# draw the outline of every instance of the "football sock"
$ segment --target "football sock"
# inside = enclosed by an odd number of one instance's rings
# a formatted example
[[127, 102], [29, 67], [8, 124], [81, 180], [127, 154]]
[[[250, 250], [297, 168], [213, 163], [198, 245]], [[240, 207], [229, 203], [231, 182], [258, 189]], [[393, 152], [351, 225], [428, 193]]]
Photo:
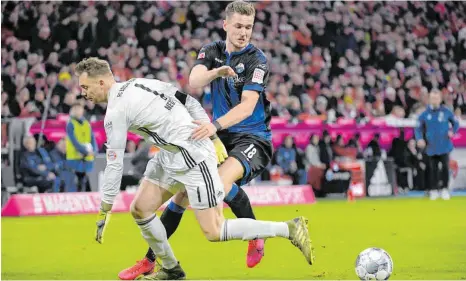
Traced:
[[[171, 201], [165, 209], [161, 216], [160, 220], [165, 228], [166, 232], [167, 240], [175, 232], [180, 222], [185, 209]], [[146, 254], [146, 258], [152, 262], [155, 262], [156, 256], [150, 246]]]
[[239, 219], [233, 219], [225, 220], [221, 228], [220, 237], [220, 241], [237, 240], [251, 240], [259, 238], [281, 237], [289, 239], [289, 228], [287, 223], [283, 222], [258, 221], [252, 219], [243, 218]]
[[167, 239], [166, 231], [162, 223], [158, 217], [154, 213], [152, 216], [142, 219], [135, 219], [135, 221], [141, 229], [142, 235], [157, 256], [161, 259], [163, 267], [167, 269], [174, 268], [178, 263], [176, 258]]
[[231, 209], [237, 218], [243, 218], [256, 219], [253, 212], [250, 201], [247, 195], [243, 189], [239, 187], [235, 184], [233, 184], [232, 188], [225, 198], [224, 201]]

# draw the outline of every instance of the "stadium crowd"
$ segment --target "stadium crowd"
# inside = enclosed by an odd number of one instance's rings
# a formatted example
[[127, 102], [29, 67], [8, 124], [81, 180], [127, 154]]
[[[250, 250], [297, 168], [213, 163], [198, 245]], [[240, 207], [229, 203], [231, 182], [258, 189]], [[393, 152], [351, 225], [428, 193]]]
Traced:
[[[260, 1], [256, 6], [257, 11], [252, 43], [263, 50], [269, 59], [271, 73], [266, 93], [272, 104], [272, 114], [296, 122], [318, 114], [328, 122], [334, 122], [339, 116], [361, 120], [375, 116], [415, 117], [424, 109], [429, 91], [437, 87], [444, 95], [444, 103], [460, 116], [466, 113], [466, 3], [460, 2], [287, 2]], [[224, 39], [222, 12], [229, 2], [191, 2], [159, 1], [155, 2], [105, 1], [62, 1], [55, 2], [5, 1], [1, 3], [2, 15], [2, 47], [1, 52], [2, 74], [2, 118], [42, 117], [45, 112], [47, 96], [51, 94], [48, 118], [53, 118], [60, 113], [68, 114], [72, 105], [78, 102], [84, 104], [86, 118], [91, 121], [103, 118], [106, 106], [82, 99], [74, 72], [75, 63], [84, 57], [97, 56], [108, 60], [116, 77], [122, 81], [135, 77], [155, 78], [172, 83], [199, 99], [208, 111], [210, 107], [210, 88], [196, 89], [188, 87], [188, 76], [200, 47], [211, 41]], [[294, 165], [287, 159], [281, 157], [278, 161], [291, 167], [293, 177], [299, 178]], [[4, 138], [1, 146], [7, 145]]]

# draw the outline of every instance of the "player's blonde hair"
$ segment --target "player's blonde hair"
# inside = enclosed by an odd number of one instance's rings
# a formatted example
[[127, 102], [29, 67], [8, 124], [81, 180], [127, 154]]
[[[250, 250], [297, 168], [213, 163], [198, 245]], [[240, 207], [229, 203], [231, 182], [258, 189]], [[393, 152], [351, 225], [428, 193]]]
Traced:
[[95, 57], [92, 57], [84, 59], [76, 65], [75, 70], [76, 75], [80, 76], [81, 74], [86, 73], [87, 73], [89, 77], [93, 77], [111, 74], [111, 70], [110, 66], [108, 62]]
[[251, 16], [255, 16], [255, 9], [253, 4], [241, 0], [237, 0], [228, 4], [225, 10], [227, 19], [235, 13], [242, 15]]

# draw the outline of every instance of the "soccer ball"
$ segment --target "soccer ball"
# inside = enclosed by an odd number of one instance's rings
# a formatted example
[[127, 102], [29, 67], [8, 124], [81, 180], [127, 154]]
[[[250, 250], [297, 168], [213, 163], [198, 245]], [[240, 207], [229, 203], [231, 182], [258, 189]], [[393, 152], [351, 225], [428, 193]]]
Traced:
[[393, 270], [393, 263], [392, 259], [388, 253], [384, 250], [380, 248], [368, 248], [360, 253], [357, 258], [355, 264], [355, 270], [358, 277], [362, 280], [387, 280], [390, 276]]

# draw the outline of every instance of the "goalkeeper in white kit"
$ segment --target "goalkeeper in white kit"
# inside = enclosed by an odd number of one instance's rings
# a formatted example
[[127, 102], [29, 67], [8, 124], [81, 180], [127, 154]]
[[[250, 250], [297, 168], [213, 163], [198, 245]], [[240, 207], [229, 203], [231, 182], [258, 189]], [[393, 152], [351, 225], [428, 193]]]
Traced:
[[180, 92], [172, 85], [158, 80], [138, 78], [120, 83], [116, 83], [108, 62], [95, 58], [88, 58], [77, 64], [75, 69], [84, 98], [97, 103], [108, 102], [104, 124], [107, 137], [107, 162], [101, 194], [101, 221], [97, 224], [96, 239], [101, 244], [105, 228], [109, 221], [113, 202], [119, 191], [123, 170], [123, 161], [128, 131], [138, 134], [162, 150], [148, 162], [143, 179], [131, 205], [131, 213], [140, 229], [144, 238], [162, 263], [162, 269], [150, 277], [157, 280], [174, 280], [185, 279], [185, 275], [168, 242], [163, 224], [155, 214], [157, 209], [179, 191], [186, 191], [191, 206], [204, 234], [209, 241], [248, 240], [259, 238], [281, 237], [291, 240], [292, 244], [299, 248], [310, 265], [314, 260], [306, 219], [302, 216], [286, 222], [273, 222], [248, 219], [224, 219], [222, 210], [224, 193], [222, 184], [217, 169], [217, 157], [213, 143], [210, 139], [197, 141], [192, 139], [192, 134], [197, 125], [192, 122], [198, 120], [210, 122], [207, 115], [201, 106], [195, 99]]

